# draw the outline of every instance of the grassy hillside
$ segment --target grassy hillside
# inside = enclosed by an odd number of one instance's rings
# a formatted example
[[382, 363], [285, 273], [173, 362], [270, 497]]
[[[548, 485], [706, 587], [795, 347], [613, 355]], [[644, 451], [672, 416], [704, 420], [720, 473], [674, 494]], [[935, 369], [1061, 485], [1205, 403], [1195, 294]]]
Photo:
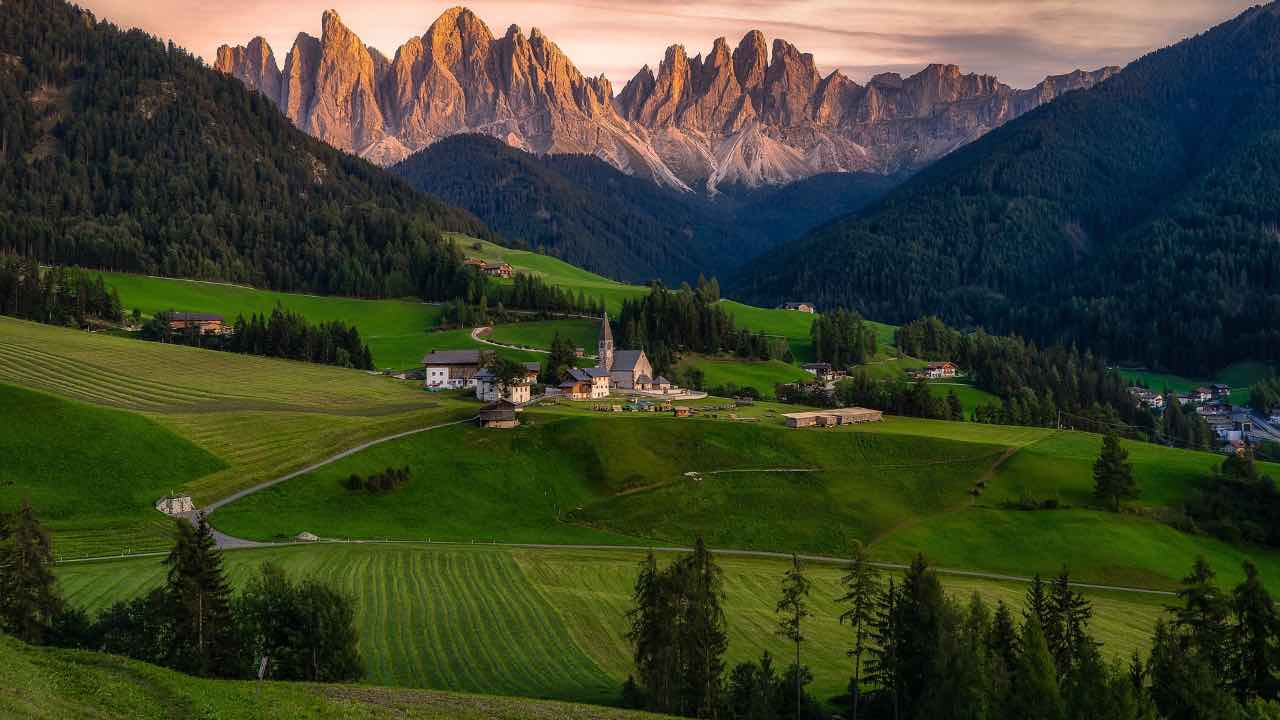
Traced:
[[247, 286], [163, 278], [121, 273], [103, 273], [107, 284], [118, 291], [126, 313], [137, 307], [145, 316], [168, 310], [207, 312], [223, 315], [230, 323], [238, 315], [269, 314], [277, 305], [302, 315], [314, 323], [338, 320], [355, 325], [370, 348], [377, 367], [407, 368], [419, 364], [423, 354], [423, 338], [425, 331], [439, 323], [440, 307], [412, 300], [371, 300], [268, 291]]
[[[95, 334], [0, 318], [0, 382], [32, 388], [92, 405], [136, 412], [216, 458], [225, 466], [190, 478], [177, 473], [163, 481], [164, 489], [191, 492], [200, 504], [299, 468], [371, 438], [469, 415], [473, 408], [448, 397], [423, 393], [417, 385], [355, 371], [297, 362], [238, 355]], [[116, 538], [106, 531], [85, 539], [103, 549], [139, 548], [133, 537]], [[21, 418], [26, 411], [20, 406], [12, 417]]]
[[812, 381], [815, 377], [795, 365], [778, 360], [762, 361], [753, 361], [727, 357], [712, 357], [697, 355], [687, 355], [681, 359], [677, 367], [681, 369], [696, 368], [702, 371], [704, 379], [703, 386], [707, 388], [716, 388], [733, 384], [739, 387], [754, 387], [765, 397], [774, 398], [775, 385], [800, 381]]
[[[641, 553], [633, 551], [541, 550], [432, 545], [348, 545], [344, 544], [229, 552], [225, 556], [228, 569], [238, 584], [268, 558], [294, 573], [310, 573], [355, 595], [362, 648], [372, 683], [612, 703], [631, 668], [624, 618]], [[777, 636], [774, 609], [785, 561], [723, 556], [731, 662], [757, 658], [763, 649], [785, 657], [786, 642]], [[822, 699], [837, 695], [846, 685], [848, 629], [837, 622], [837, 584], [842, 568], [810, 564], [814, 586], [806, 661], [816, 672], [814, 689]], [[163, 581], [163, 567], [155, 558], [61, 566], [59, 579], [72, 602], [95, 608], [138, 593]], [[1089, 592], [1096, 609], [1095, 630], [1110, 640], [1105, 650], [1120, 657], [1146, 645], [1150, 630], [1161, 610], [1160, 598], [1132, 594]], [[943, 576], [947, 591], [962, 597], [974, 592], [1021, 607], [1022, 584]]]
[[595, 355], [597, 348], [600, 331], [600, 320], [566, 319], [558, 320], [516, 323], [495, 326], [489, 336], [491, 340], [501, 343], [543, 349], [549, 349], [556, 334], [568, 339], [577, 347], [583, 348], [588, 355]]
[[[786, 430], [768, 409], [753, 423], [555, 410], [527, 410], [523, 427], [510, 433], [458, 427], [382, 445], [220, 509], [213, 522], [233, 535], [265, 540], [287, 538], [305, 530], [323, 537], [596, 544], [682, 543], [701, 532], [714, 547], [841, 554], [853, 538], [872, 543], [875, 556], [904, 562], [921, 549], [945, 565], [1010, 573], [1055, 572], [1065, 561], [1084, 579], [1166, 588], [1174, 586], [1198, 553], [1214, 557], [1223, 577], [1237, 577], [1242, 557], [1255, 557], [1269, 582], [1280, 587], [1280, 553], [1232, 547], [1137, 516], [1091, 510], [1091, 467], [1101, 443], [1097, 436], [1032, 428], [1012, 428], [894, 418], [865, 427], [802, 431]], [[1157, 513], [1181, 505], [1193, 481], [1221, 461], [1218, 456], [1139, 444], [1128, 445], [1143, 494], [1139, 505]], [[407, 463], [415, 470], [411, 484], [382, 498], [344, 490], [341, 478]], [[1014, 509], [1023, 498], [1058, 500], [1061, 509], [1031, 512]], [[988, 488], [977, 500], [968, 491], [982, 479]], [[1131, 542], [1147, 542], [1153, 553], [1134, 551]]]
[[0, 384], [0, 418], [5, 419], [5, 430], [0, 437], [0, 509], [13, 509], [26, 499], [58, 537], [58, 550], [70, 553], [105, 532], [116, 535], [120, 543], [139, 542], [149, 547], [156, 532], [167, 532], [167, 525], [152, 508], [156, 500], [192, 480], [226, 468], [226, 463], [155, 422], [137, 414], [92, 405]]
[[551, 284], [572, 290], [576, 293], [580, 290], [588, 297], [603, 301], [611, 314], [617, 315], [624, 299], [642, 296], [649, 291], [645, 287], [620, 283], [582, 269], [553, 257], [529, 251], [515, 250], [463, 235], [447, 235], [467, 257], [481, 258], [493, 262], [507, 262], [518, 272], [539, 276]]
[[291, 720], [302, 717], [318, 720], [547, 720], [566, 718], [577, 720], [641, 720], [660, 716], [554, 702], [350, 685], [326, 685], [276, 682], [259, 683], [198, 679], [146, 664], [102, 653], [35, 648], [0, 635], [0, 715], [15, 720], [43, 720], [49, 718], [95, 718], [103, 720], [167, 720], [178, 717], [230, 720]]

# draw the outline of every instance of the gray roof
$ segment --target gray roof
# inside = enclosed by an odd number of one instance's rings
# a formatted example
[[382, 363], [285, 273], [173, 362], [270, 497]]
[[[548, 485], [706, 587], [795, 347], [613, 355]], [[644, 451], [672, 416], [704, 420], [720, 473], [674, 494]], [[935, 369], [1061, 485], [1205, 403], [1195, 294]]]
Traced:
[[445, 350], [441, 351], [432, 351], [423, 358], [423, 365], [466, 365], [470, 364], [479, 365], [481, 361], [481, 352], [477, 350]]
[[532, 371], [537, 372], [541, 370], [540, 364], [536, 362], [527, 362], [523, 364], [527, 371]]
[[671, 385], [671, 382], [663, 376], [659, 376], [653, 380], [651, 384], [664, 385]]
[[622, 350], [614, 352], [614, 357], [612, 371], [616, 372], [633, 371], [636, 367], [640, 359], [644, 354], [642, 350]]
[[474, 378], [478, 381], [496, 379], [496, 375], [488, 368], [483, 368], [474, 375]]
[[648, 375], [641, 374], [636, 380], [637, 383], [644, 384], [648, 384], [653, 381], [651, 379]]
[[195, 312], [171, 312], [169, 316], [171, 321], [198, 322], [202, 322], [223, 321], [224, 318], [220, 315], [207, 313]]
[[606, 342], [613, 343], [613, 338], [608, 317], [607, 312], [602, 315], [602, 322], [600, 340], [602, 342]]

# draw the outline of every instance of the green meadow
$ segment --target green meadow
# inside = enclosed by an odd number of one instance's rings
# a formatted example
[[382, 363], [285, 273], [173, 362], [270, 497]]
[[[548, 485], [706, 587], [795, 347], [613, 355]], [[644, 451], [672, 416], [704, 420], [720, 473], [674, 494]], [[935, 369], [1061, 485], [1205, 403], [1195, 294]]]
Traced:
[[663, 716], [556, 702], [356, 685], [326, 685], [289, 682], [252, 682], [202, 679], [128, 659], [101, 653], [34, 647], [0, 635], [0, 716], [14, 720], [44, 720], [52, 718], [93, 718], [103, 720], [169, 720], [175, 717], [216, 718], [223, 720], [292, 720], [303, 717], [324, 720], [639, 720]]
[[601, 325], [600, 320], [574, 319], [522, 322], [494, 326], [488, 337], [495, 342], [506, 344], [546, 350], [550, 348], [556, 335], [569, 340], [577, 347], [583, 348], [587, 355], [596, 355]]
[[268, 314], [277, 306], [298, 313], [313, 322], [341, 321], [355, 325], [372, 352], [376, 366], [400, 369], [420, 365], [424, 333], [439, 323], [440, 307], [413, 300], [371, 300], [268, 291], [246, 286], [105, 272], [106, 284], [118, 291], [126, 313], [137, 307], [147, 316], [166, 310], [207, 312], [220, 314], [230, 323], [239, 315]]
[[[319, 577], [355, 597], [361, 649], [368, 666], [368, 681], [375, 684], [603, 703], [616, 703], [620, 686], [632, 669], [624, 622], [641, 552], [433, 545], [323, 544], [315, 546], [233, 551], [223, 556], [234, 584], [242, 583], [267, 559], [294, 573]], [[786, 560], [721, 556], [717, 561], [723, 566], [730, 663], [757, 658], [763, 650], [785, 658], [789, 647], [777, 633], [774, 609]], [[826, 701], [846, 687], [848, 628], [838, 623], [838, 565], [808, 563], [814, 584], [804, 661], [816, 672], [812, 691]], [[163, 581], [165, 568], [156, 558], [60, 566], [59, 581], [71, 602], [94, 610], [141, 593]], [[1086, 591], [1095, 606], [1094, 630], [1109, 641], [1104, 651], [1120, 659], [1147, 645], [1152, 625], [1162, 611], [1162, 598], [1129, 593]], [[943, 575], [944, 587], [961, 600], [976, 592], [989, 601], [1003, 600], [1015, 609], [1022, 608], [1023, 584]]]

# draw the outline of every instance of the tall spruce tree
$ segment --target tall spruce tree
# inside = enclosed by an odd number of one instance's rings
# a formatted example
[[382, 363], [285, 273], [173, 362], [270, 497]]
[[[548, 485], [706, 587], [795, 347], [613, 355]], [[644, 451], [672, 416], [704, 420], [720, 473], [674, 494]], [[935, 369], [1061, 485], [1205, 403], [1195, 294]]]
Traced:
[[724, 670], [723, 656], [728, 646], [725, 615], [722, 604], [724, 594], [722, 572], [707, 547], [701, 535], [695, 539], [694, 552], [679, 562], [676, 573], [683, 585], [685, 619], [680, 623], [684, 631], [678, 638], [684, 648], [680, 655], [687, 661], [682, 673], [685, 699], [683, 705], [698, 717], [711, 718], [717, 717], [722, 701], [722, 686]]
[[850, 685], [850, 706], [851, 720], [857, 720], [862, 678], [862, 659], [866, 651], [875, 618], [879, 597], [881, 590], [879, 572], [869, 561], [865, 547], [860, 541], [854, 541], [849, 568], [840, 581], [845, 593], [836, 601], [845, 607], [839, 618], [841, 623], [848, 623], [853, 634], [853, 643], [846, 653], [853, 659], [852, 675]]
[[62, 600], [57, 588], [53, 568], [54, 558], [49, 534], [41, 524], [29, 504], [25, 499], [11, 524], [0, 522], [6, 526], [0, 534], [0, 623], [9, 633], [26, 642], [39, 643], [46, 639], [54, 619], [62, 609]]
[[1094, 496], [1117, 513], [1120, 509], [1122, 500], [1135, 499], [1139, 496], [1139, 489], [1133, 475], [1133, 466], [1128, 460], [1128, 452], [1120, 445], [1119, 438], [1115, 433], [1108, 433], [1104, 438], [1100, 454], [1093, 468], [1094, 486]]
[[1215, 573], [1202, 555], [1195, 560], [1191, 573], [1182, 580], [1182, 587], [1176, 595], [1183, 602], [1182, 606], [1173, 608], [1175, 628], [1187, 634], [1187, 639], [1212, 673], [1220, 678], [1227, 667], [1230, 610], [1230, 600], [1217, 586]]
[[1093, 643], [1087, 629], [1093, 613], [1091, 604], [1083, 595], [1072, 590], [1068, 571], [1065, 565], [1051, 585], [1049, 597], [1049, 612], [1052, 619], [1045, 628], [1046, 641], [1055, 662], [1060, 680], [1066, 678], [1075, 666], [1085, 647]]
[[879, 601], [873, 632], [873, 643], [870, 660], [868, 664], [868, 676], [883, 692], [889, 695], [894, 720], [899, 719], [901, 690], [899, 680], [899, 661], [901, 637], [900, 617], [901, 591], [894, 578], [890, 577], [886, 588]]
[[779, 614], [779, 634], [793, 643], [795, 647], [795, 719], [800, 720], [801, 716], [802, 691], [801, 684], [801, 647], [804, 640], [803, 627], [804, 620], [812, 613], [808, 607], [808, 600], [811, 590], [811, 581], [804, 575], [798, 555], [793, 554], [793, 565], [786, 571], [782, 584], [782, 594], [775, 611]]
[[167, 587], [175, 614], [174, 641], [175, 666], [184, 672], [204, 676], [234, 677], [241, 674], [244, 661], [240, 654], [240, 644], [231, 603], [231, 591], [224, 572], [221, 553], [205, 516], [200, 514], [195, 525], [184, 518], [177, 520], [174, 546], [165, 562], [168, 566]]
[[934, 655], [943, 638], [948, 608], [946, 599], [936, 573], [930, 568], [922, 555], [918, 554], [903, 576], [902, 592], [898, 607], [897, 627], [900, 635], [897, 653], [897, 681], [899, 688], [899, 700], [904, 716], [913, 717], [919, 714], [920, 703], [927, 697], [928, 690], [936, 680], [937, 667]]
[[1052, 656], [1049, 652], [1041, 626], [1029, 616], [1023, 624], [1020, 640], [1020, 647], [1011, 683], [1011, 691], [1001, 717], [1016, 718], [1020, 720], [1065, 720], [1065, 709]]
[[1234, 648], [1233, 681], [1239, 700], [1245, 701], [1274, 694], [1276, 689], [1275, 671], [1278, 658], [1277, 642], [1280, 638], [1280, 621], [1273, 600], [1262, 583], [1256, 565], [1249, 559], [1243, 562], [1245, 578], [1233, 591], [1232, 600], [1235, 618], [1231, 636]]

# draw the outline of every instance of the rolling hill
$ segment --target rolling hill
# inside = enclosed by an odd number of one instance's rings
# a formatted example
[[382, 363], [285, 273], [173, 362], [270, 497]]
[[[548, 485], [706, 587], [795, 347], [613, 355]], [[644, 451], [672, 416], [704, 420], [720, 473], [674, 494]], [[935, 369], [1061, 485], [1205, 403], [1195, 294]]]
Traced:
[[1273, 2], [1179, 44], [1148, 55], [1092, 89], [1073, 92], [998, 129], [927, 168], [869, 209], [814, 231], [804, 239], [762, 257], [730, 288], [749, 301], [767, 302], [798, 294], [827, 306], [847, 305], [891, 323], [934, 312], [961, 326], [981, 325], [994, 332], [1016, 332], [1043, 342], [1073, 342], [1113, 359], [1207, 377], [1234, 361], [1280, 358], [1280, 306], [1275, 303], [1280, 246], [1276, 241], [1280, 178], [1280, 6]]

